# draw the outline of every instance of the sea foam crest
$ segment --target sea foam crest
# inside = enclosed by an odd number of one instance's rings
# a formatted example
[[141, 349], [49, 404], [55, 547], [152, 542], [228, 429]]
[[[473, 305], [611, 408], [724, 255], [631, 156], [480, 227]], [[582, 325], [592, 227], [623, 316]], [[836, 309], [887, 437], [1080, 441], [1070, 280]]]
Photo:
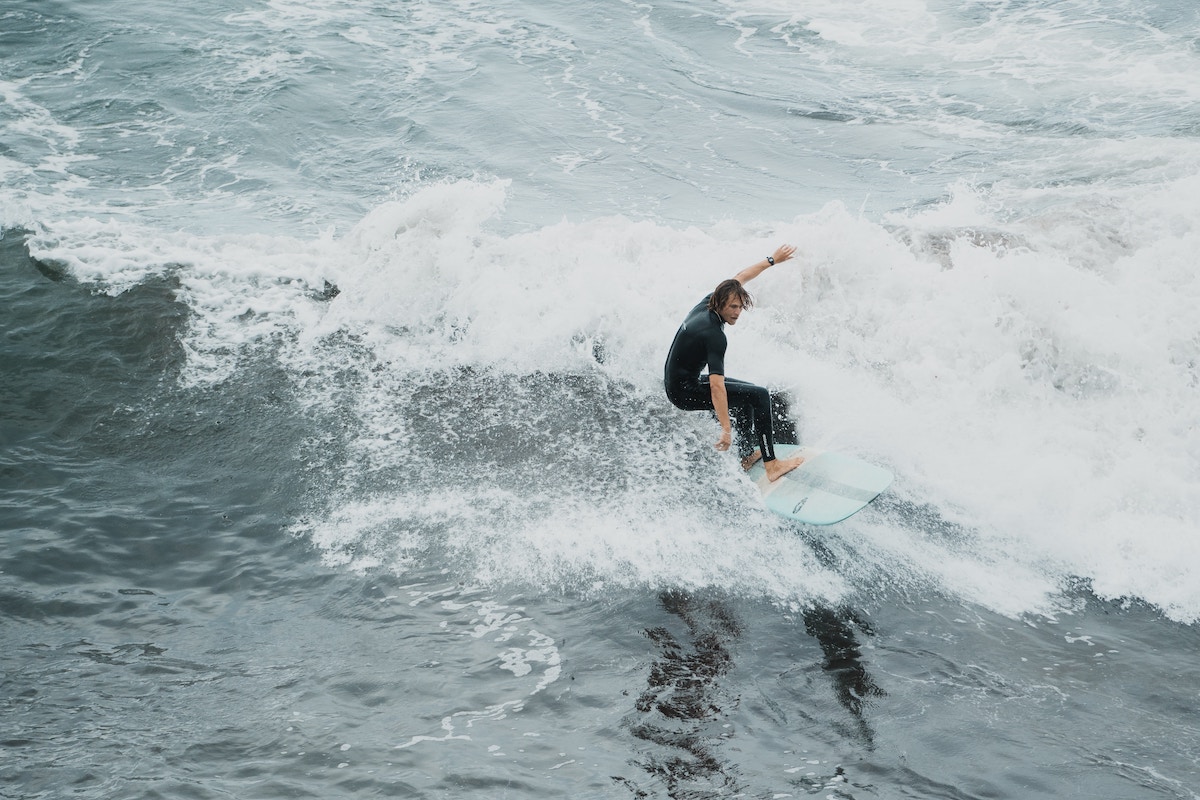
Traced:
[[[723, 583], [791, 599], [864, 590], [904, 562], [903, 581], [926, 585], [1011, 613], [1047, 609], [1058, 589], [1082, 577], [1104, 598], [1140, 598], [1185, 621], [1200, 617], [1194, 531], [1200, 520], [1200, 440], [1194, 410], [1200, 375], [1200, 336], [1194, 311], [1200, 290], [1191, 262], [1197, 240], [1194, 177], [1154, 186], [1064, 194], [1017, 214], [997, 204], [1021, 196], [1021, 188], [958, 189], [949, 203], [872, 222], [832, 204], [816, 214], [764, 225], [723, 224], [684, 229], [618, 217], [568, 222], [511, 234], [495, 230], [508, 193], [504, 182], [441, 184], [377, 209], [345, 237], [199, 239], [75, 224], [33, 237], [35, 254], [70, 264], [78, 276], [119, 287], [170, 264], [193, 315], [188, 337], [193, 374], [219, 382], [237, 368], [230, 350], [272, 347], [313, 403], [344, 405], [342, 341], [368, 353], [350, 410], [362, 422], [334, 506], [365, 509], [316, 519], [307, 529], [338, 560], [400, 568], [414, 554], [445, 547], [479, 580], [570, 584]], [[664, 352], [684, 312], [717, 282], [784, 241], [800, 244], [799, 256], [754, 281], [758, 306], [729, 331], [731, 373], [791, 391], [806, 442], [855, 453], [892, 467], [899, 477], [880, 514], [840, 525], [826, 538], [843, 559], [835, 578], [796, 541], [795, 532], [760, 510], [734, 467], [711, 452], [711, 422], [668, 407], [659, 388]], [[443, 496], [447, 525], [422, 526], [419, 497]], [[793, 576], [780, 581], [774, 565], [791, 561]], [[1081, 253], [1078, 241], [1110, 242]]]
[[[760, 305], [731, 332], [730, 359], [741, 375], [793, 391], [808, 440], [866, 455], [898, 469], [896, 497], [945, 509], [942, 517], [971, 532], [971, 543], [943, 542], [913, 565], [910, 576], [1010, 613], [1038, 608], [1065, 583], [1082, 576], [1105, 597], [1140, 596], [1180, 618], [1193, 618], [1200, 606], [1186, 578], [1162, 586], [1159, 578], [1193, 562], [1189, 532], [1196, 525], [1197, 433], [1188, 405], [1195, 389], [1194, 279], [1162, 252], [1184, 252], [1193, 233], [1183, 213], [1173, 220], [1174, 244], [1131, 231], [1119, 248], [1098, 251], [1081, 264], [1070, 243], [1092, 235], [1086, 213], [1070, 214], [1085, 229], [1047, 229], [1039, 212], [1014, 221], [990, 206], [994, 198], [961, 186], [953, 201], [925, 212], [895, 215], [884, 225], [857, 218], [835, 204], [814, 215], [766, 227], [727, 225], [683, 230], [617, 218], [567, 223], [509, 236], [489, 233], [487, 219], [503, 208], [503, 184], [441, 186], [376, 211], [346, 241], [360, 257], [341, 275], [344, 288], [319, 329], [358, 328], [389, 363], [420, 375], [458, 366], [510, 374], [593, 371], [622, 390], [630, 408], [663, 406], [658, 386], [663, 354], [681, 314], [717, 281], [785, 239], [801, 243], [801, 257], [756, 281]], [[655, 527], [654, 491], [640, 499], [630, 494], [622, 531], [585, 525], [594, 547], [563, 549], [561, 530], [530, 538], [545, 522], [516, 514], [500, 534], [465, 533], [460, 545], [497, 581], [518, 561], [535, 573], [562, 575], [576, 568], [594, 577], [621, 563], [655, 563], [634, 552], [647, 541], [675, 536], [682, 516]], [[1160, 231], [1162, 197], [1149, 190], [1140, 194], [1064, 200], [1064, 204], [1121, 204], [1142, 226]], [[928, 530], [907, 531], [902, 523], [890, 529], [911, 555], [928, 551]], [[651, 479], [653, 457], [639, 462], [625, 451], [630, 466], [647, 480], [693, 480], [674, 469]], [[879, 535], [850, 523], [839, 530], [858, 546]], [[594, 506], [582, 495], [565, 502], [580, 525]], [[863, 548], [864, 577], [887, 569], [882, 558]], [[680, 430], [703, 436], [702, 420], [679, 414]], [[941, 571], [951, 549], [965, 566], [951, 574]], [[519, 541], [523, 559], [496, 556]], [[603, 447], [621, 451], [620, 437]], [[745, 566], [725, 573], [751, 575]]]

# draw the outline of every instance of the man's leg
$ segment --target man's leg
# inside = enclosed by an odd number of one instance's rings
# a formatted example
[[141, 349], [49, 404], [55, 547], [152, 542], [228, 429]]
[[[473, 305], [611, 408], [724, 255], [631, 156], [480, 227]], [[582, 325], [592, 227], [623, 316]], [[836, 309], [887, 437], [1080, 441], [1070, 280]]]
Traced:
[[[772, 419], [772, 397], [766, 388], [757, 385], [726, 377], [726, 387], [731, 410], [737, 408], [740, 418], [748, 418], [752, 421], [753, 435], [758, 445], [760, 454], [769, 478], [773, 480], [799, 466], [803, 461], [803, 457], [795, 457], [781, 460], [776, 458], [774, 447], [775, 443]], [[748, 469], [758, 458], [750, 457], [743, 460], [743, 466]]]
[[[771, 395], [765, 388], [743, 381], [726, 377], [725, 382], [731, 415], [738, 425], [739, 439], [751, 442], [757, 440], [759, 448], [757, 452], [743, 458], [742, 463], [744, 469], [748, 469], [761, 457], [770, 480], [774, 480], [803, 463], [803, 458], [775, 459]], [[693, 389], [688, 388], [668, 393], [668, 399], [677, 407], [684, 410], [713, 410], [707, 376]]]
[[771, 397], [773, 428], [774, 439], [776, 444], [784, 444], [799, 445], [799, 440], [796, 421], [791, 417], [788, 399], [782, 392], [770, 392]]

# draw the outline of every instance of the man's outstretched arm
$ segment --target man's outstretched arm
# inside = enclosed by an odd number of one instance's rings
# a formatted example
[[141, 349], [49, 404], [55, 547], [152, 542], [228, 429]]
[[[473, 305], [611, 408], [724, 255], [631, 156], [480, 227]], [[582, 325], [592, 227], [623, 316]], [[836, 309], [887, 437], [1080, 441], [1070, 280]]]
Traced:
[[[771, 266], [771, 261], [764, 259], [744, 269], [733, 277], [743, 285], [759, 275]], [[785, 244], [777, 248], [771, 257], [776, 265], [793, 257], [796, 249], [793, 245]]]

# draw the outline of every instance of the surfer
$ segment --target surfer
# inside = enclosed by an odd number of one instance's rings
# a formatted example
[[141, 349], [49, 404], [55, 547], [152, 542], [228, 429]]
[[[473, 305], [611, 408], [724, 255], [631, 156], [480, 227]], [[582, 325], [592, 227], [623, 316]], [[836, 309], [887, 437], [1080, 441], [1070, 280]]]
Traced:
[[[772, 266], [791, 259], [796, 247], [785, 244], [776, 249], [772, 255], [740, 271], [734, 278], [723, 281], [691, 310], [677, 332], [668, 355], [664, 371], [664, 384], [668, 399], [677, 407], [684, 410], [709, 410], [714, 411], [723, 431], [715, 446], [718, 451], [727, 451], [731, 443], [732, 429], [730, 411], [734, 411], [738, 424], [743, 469], [748, 469], [761, 458], [768, 477], [772, 482], [803, 463], [802, 456], [777, 460], [774, 449], [771, 396], [766, 388], [725, 376], [724, 358], [727, 346], [724, 325], [735, 325], [742, 311], [751, 307], [753, 300], [744, 285]], [[759, 449], [750, 452], [756, 440]], [[707, 366], [708, 374], [702, 374], [702, 369]]]

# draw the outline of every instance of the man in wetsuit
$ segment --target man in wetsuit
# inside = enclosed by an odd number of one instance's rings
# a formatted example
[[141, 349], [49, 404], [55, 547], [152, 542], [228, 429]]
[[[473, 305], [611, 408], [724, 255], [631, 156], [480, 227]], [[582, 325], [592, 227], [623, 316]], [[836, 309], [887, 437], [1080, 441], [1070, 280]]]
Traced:
[[[792, 258], [796, 249], [790, 245], [781, 245], [771, 256], [744, 269], [733, 278], [722, 282], [691, 311], [677, 332], [665, 364], [664, 383], [668, 399], [677, 407], [686, 410], [714, 410], [723, 431], [715, 446], [718, 451], [727, 451], [731, 445], [732, 428], [730, 414], [732, 408], [738, 420], [743, 447], [748, 449], [756, 439], [758, 451], [743, 458], [743, 468], [748, 469], [761, 457], [769, 479], [773, 481], [800, 465], [804, 458], [777, 459], [775, 455], [771, 397], [767, 389], [747, 382], [725, 377], [724, 357], [728, 343], [723, 326], [736, 324], [741, 312], [752, 305], [752, 299], [743, 285], [771, 267]], [[701, 373], [707, 365], [708, 374]]]

